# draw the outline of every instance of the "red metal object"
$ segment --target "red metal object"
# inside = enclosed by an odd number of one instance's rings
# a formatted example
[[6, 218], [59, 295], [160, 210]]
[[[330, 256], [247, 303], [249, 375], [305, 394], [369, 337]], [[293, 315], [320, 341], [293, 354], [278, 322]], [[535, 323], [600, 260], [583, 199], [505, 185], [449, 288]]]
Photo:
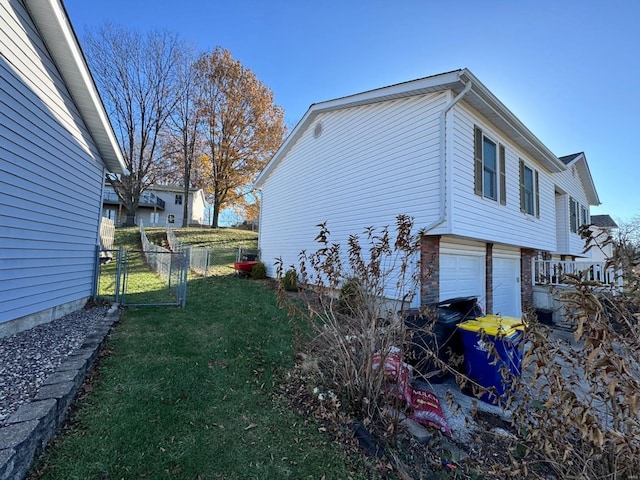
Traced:
[[234, 262], [234, 270], [238, 273], [251, 273], [253, 266], [257, 264], [259, 262], [255, 261], [241, 261], [239, 262]]

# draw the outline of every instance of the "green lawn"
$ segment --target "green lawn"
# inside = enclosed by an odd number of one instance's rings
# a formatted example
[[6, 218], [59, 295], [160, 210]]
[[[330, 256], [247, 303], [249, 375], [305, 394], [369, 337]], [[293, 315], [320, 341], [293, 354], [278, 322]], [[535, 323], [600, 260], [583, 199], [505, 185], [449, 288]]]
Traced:
[[[108, 353], [100, 362], [91, 391], [78, 402], [71, 424], [37, 463], [34, 477], [46, 479], [156, 479], [169, 478], [192, 479], [351, 478], [367, 478], [367, 472], [354, 473], [340, 447], [318, 431], [313, 419], [300, 418], [276, 392], [276, 386], [292, 363], [292, 326], [284, 311], [277, 309], [274, 293], [267, 284], [228, 275], [189, 280], [186, 308], [168, 307], [131, 308], [124, 311], [106, 346]], [[120, 241], [132, 239], [130, 232], [123, 232]]]

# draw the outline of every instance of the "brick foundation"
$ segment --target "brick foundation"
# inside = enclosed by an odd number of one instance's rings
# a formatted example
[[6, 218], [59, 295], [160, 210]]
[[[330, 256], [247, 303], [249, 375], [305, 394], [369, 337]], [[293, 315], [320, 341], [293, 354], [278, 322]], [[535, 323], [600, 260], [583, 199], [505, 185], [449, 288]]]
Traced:
[[533, 306], [533, 282], [532, 261], [537, 255], [537, 251], [530, 249], [521, 249], [521, 294], [522, 310], [524, 311]]
[[486, 314], [493, 314], [493, 247], [493, 243], [486, 243], [485, 266], [485, 275], [486, 309]]
[[439, 301], [439, 273], [440, 269], [439, 265], [440, 251], [440, 236], [422, 236], [420, 250], [420, 267], [421, 289], [420, 294], [421, 304], [425, 304]]

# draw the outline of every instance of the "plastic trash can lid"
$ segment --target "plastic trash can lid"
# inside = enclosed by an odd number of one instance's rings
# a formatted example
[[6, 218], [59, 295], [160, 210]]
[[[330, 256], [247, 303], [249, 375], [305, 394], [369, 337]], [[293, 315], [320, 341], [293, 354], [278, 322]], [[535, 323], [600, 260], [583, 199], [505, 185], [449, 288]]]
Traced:
[[493, 323], [487, 323], [474, 320], [469, 320], [458, 324], [458, 328], [472, 332], [480, 333], [481, 331], [488, 335], [495, 336], [505, 336], [510, 337], [516, 334], [517, 330], [516, 329], [505, 325], [501, 325]]
[[521, 318], [497, 315], [486, 315], [481, 317], [477, 317], [475, 320], [479, 322], [490, 324], [498, 325], [502, 325], [510, 328], [514, 328], [521, 331], [525, 329], [527, 326]]

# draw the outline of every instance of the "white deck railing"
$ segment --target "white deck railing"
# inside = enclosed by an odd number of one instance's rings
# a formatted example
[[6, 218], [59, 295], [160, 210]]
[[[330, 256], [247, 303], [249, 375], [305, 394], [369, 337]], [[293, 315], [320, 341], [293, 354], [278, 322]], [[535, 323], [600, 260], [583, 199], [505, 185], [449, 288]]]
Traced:
[[546, 261], [534, 259], [532, 267], [533, 284], [559, 285], [563, 283], [567, 275], [581, 275], [584, 280], [599, 282], [604, 285], [613, 286], [622, 286], [622, 276], [621, 272], [603, 262], [567, 261], [562, 261], [554, 260]]

